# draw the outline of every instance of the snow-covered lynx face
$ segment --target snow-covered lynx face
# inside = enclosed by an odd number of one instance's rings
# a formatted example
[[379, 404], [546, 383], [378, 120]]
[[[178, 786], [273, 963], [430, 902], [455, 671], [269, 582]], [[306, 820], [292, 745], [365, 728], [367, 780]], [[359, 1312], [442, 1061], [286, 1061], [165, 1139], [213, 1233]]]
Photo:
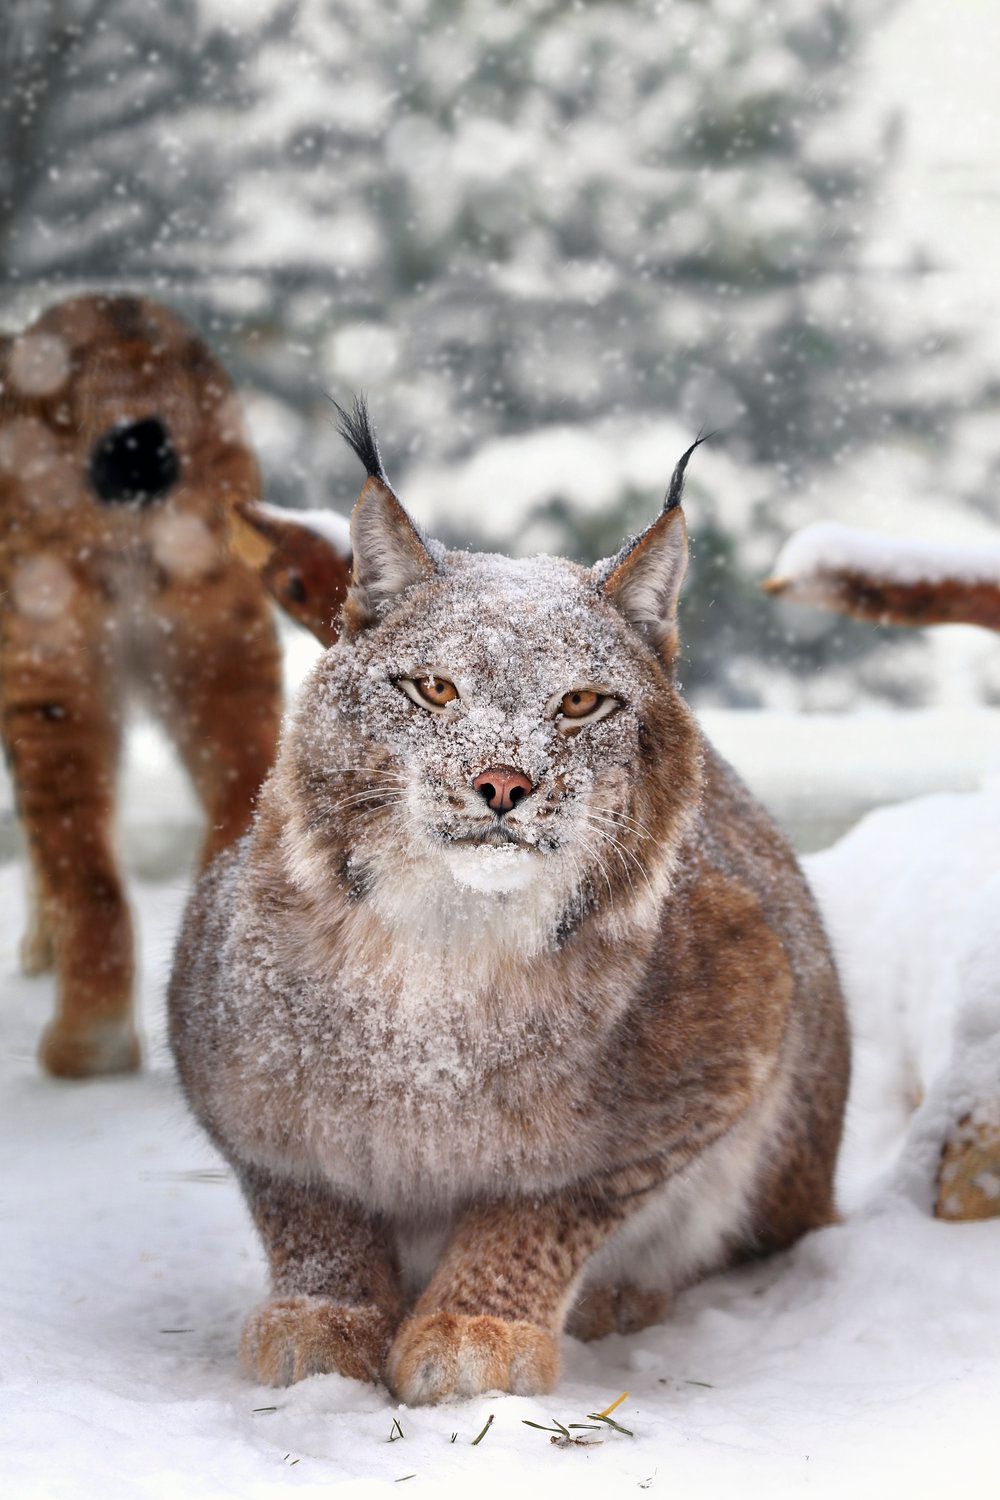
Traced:
[[297, 714], [299, 785], [308, 792], [308, 833], [293, 837], [304, 881], [319, 846], [326, 845], [353, 897], [405, 922], [418, 925], [442, 904], [474, 920], [485, 897], [491, 922], [498, 906], [529, 909], [534, 927], [564, 929], [597, 908], [620, 912], [661, 896], [674, 848], [697, 797], [698, 774], [691, 722], [673, 687], [674, 610], [686, 554], [682, 515], [671, 510], [616, 559], [590, 570], [550, 556], [518, 561], [495, 555], [450, 553], [420, 538], [389, 489], [372, 477], [361, 494], [353, 521], [355, 582], [346, 608], [344, 636], [322, 659]]
[[[442, 870], [470, 886], [500, 890], [531, 882], [551, 857], [562, 854], [576, 865], [608, 861], [630, 825], [641, 755], [639, 740], [643, 713], [658, 688], [656, 668], [627, 641], [629, 627], [610, 607], [599, 607], [589, 575], [558, 559], [538, 558], [520, 563], [499, 557], [455, 554], [443, 563], [440, 578], [412, 590], [385, 620], [339, 648], [326, 676], [352, 732], [344, 742], [380, 768], [395, 797], [386, 819], [402, 843], [440, 861]], [[358, 810], [356, 835], [364, 843], [363, 809]]]

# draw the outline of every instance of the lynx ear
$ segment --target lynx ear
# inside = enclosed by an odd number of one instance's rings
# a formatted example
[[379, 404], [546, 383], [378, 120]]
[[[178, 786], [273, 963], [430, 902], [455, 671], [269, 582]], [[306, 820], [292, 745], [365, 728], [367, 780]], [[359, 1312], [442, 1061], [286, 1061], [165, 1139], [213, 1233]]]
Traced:
[[677, 647], [676, 609], [680, 590], [686, 572], [688, 555], [686, 524], [680, 505], [676, 505], [662, 513], [642, 535], [628, 544], [611, 563], [611, 570], [600, 585], [602, 594], [613, 604], [666, 660], [672, 659]]
[[351, 536], [353, 555], [353, 576], [350, 605], [351, 623], [357, 629], [374, 620], [379, 605], [417, 583], [431, 578], [436, 572], [434, 560], [415, 526], [388, 485], [378, 477], [368, 477], [351, 515]]
[[325, 646], [333, 645], [339, 634], [339, 617], [351, 575], [351, 552], [348, 519], [331, 511], [288, 511], [259, 502], [239, 501], [231, 509], [229, 530], [231, 551], [258, 574], [277, 604]]
[[425, 543], [389, 485], [365, 397], [357, 394], [350, 411], [331, 398], [338, 415], [338, 430], [366, 468], [368, 478], [353, 509], [351, 520], [351, 539], [353, 555], [353, 577], [344, 617], [346, 626], [353, 632], [365, 628], [377, 618], [379, 605], [435, 574], [437, 568]]

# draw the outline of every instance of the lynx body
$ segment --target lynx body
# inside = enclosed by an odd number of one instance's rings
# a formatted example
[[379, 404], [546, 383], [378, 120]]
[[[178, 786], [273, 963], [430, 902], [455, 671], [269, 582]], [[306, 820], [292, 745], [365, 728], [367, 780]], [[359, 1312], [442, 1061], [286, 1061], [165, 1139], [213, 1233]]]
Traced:
[[193, 1109], [235, 1167], [270, 1260], [274, 1296], [248, 1321], [242, 1352], [252, 1374], [274, 1383], [329, 1369], [386, 1380], [410, 1403], [493, 1389], [547, 1390], [556, 1378], [560, 1329], [591, 1337], [659, 1319], [678, 1286], [736, 1259], [786, 1245], [834, 1216], [831, 1187], [848, 1072], [846, 1031], [837, 980], [815, 909], [790, 851], [743, 787], [705, 744], [674, 686], [675, 603], [686, 560], [683, 517], [676, 504], [616, 559], [590, 571], [551, 557], [521, 561], [444, 551], [419, 537], [386, 484], [371, 436], [360, 422], [350, 432], [371, 473], [353, 514], [354, 577], [339, 643], [323, 655], [299, 698], [249, 836], [214, 862], [192, 898], [170, 988], [172, 1044]]

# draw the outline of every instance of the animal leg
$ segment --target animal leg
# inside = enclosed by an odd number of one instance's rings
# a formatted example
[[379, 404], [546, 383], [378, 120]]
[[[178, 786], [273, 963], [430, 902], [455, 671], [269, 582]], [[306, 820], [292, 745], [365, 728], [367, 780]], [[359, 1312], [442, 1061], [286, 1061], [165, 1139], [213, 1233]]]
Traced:
[[612, 1333], [631, 1334], [664, 1321], [670, 1311], [671, 1297], [667, 1291], [650, 1291], [628, 1283], [616, 1286], [596, 1285], [585, 1288], [572, 1309], [567, 1320], [566, 1331], [573, 1337], [585, 1342], [598, 1340]]
[[26, 898], [27, 923], [20, 947], [20, 959], [22, 972], [25, 976], [32, 977], [50, 972], [55, 964], [55, 953], [52, 926], [42, 880], [29, 848], [28, 854], [29, 864]]
[[433, 1403], [452, 1396], [467, 1397], [494, 1389], [524, 1395], [549, 1391], [559, 1376], [558, 1340], [565, 1316], [587, 1259], [641, 1199], [626, 1189], [606, 1198], [566, 1194], [537, 1203], [504, 1203], [476, 1208], [463, 1217], [428, 1287], [401, 1328], [390, 1351], [387, 1368], [390, 1387], [408, 1404]]
[[80, 1077], [131, 1070], [139, 1065], [139, 1047], [132, 1016], [133, 952], [131, 920], [110, 836], [121, 722], [108, 682], [108, 664], [82, 631], [76, 641], [62, 641], [62, 649], [5, 653], [3, 696], [3, 735], [34, 875], [43, 894], [44, 918], [29, 934], [26, 957], [37, 964], [44, 956], [46, 925], [51, 935], [57, 974], [57, 1010], [41, 1041], [42, 1066], [58, 1077]]
[[304, 1187], [253, 1168], [241, 1174], [242, 1187], [268, 1256], [273, 1290], [271, 1297], [246, 1320], [241, 1343], [241, 1357], [248, 1374], [263, 1384], [288, 1385], [315, 1373], [335, 1372], [361, 1380], [379, 1380], [388, 1347], [403, 1310], [395, 1252], [383, 1227], [314, 1185]]
[[190, 597], [175, 595], [158, 607], [169, 615], [163, 654], [153, 673], [152, 705], [170, 733], [187, 768], [206, 813], [207, 827], [200, 858], [201, 868], [248, 830], [257, 793], [274, 759], [281, 716], [281, 661], [273, 620], [257, 581], [241, 568], [235, 578], [228, 574]]

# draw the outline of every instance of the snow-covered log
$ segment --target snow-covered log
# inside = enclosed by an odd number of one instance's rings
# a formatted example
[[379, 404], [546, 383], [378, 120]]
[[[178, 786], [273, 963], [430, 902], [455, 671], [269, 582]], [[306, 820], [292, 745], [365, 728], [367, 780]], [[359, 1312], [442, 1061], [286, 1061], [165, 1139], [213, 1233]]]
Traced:
[[772, 576], [763, 585], [765, 591], [793, 602], [818, 606], [865, 620], [897, 625], [970, 624], [1000, 631], [1000, 544], [973, 546], [890, 538], [830, 522], [821, 522], [794, 533], [780, 553]]

